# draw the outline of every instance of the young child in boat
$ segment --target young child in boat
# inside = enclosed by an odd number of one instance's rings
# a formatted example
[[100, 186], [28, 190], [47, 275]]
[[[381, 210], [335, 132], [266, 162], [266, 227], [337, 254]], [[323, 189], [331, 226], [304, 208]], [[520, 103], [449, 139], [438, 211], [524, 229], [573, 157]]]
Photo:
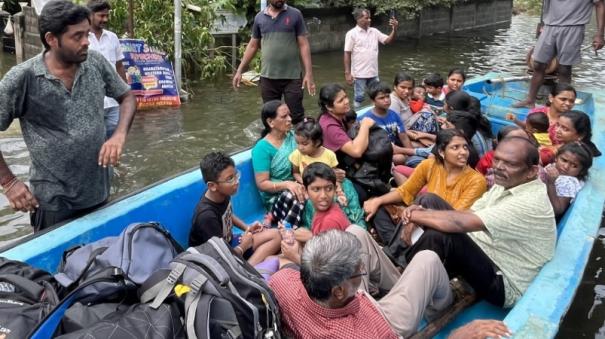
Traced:
[[311, 232], [315, 235], [331, 229], [335, 229], [345, 230], [351, 223], [338, 204], [334, 203], [334, 197], [336, 193], [337, 182], [337, 178], [334, 170], [324, 163], [320, 162], [315, 162], [306, 167], [303, 176], [303, 182], [308, 196], [315, 210], [311, 227]]
[[415, 154], [414, 149], [407, 135], [405, 126], [398, 113], [390, 109], [390, 101], [391, 87], [383, 82], [379, 82], [370, 86], [368, 90], [368, 94], [375, 107], [358, 117], [359, 121], [366, 117], [375, 121], [375, 125], [386, 131], [393, 145], [393, 164], [398, 165], [405, 164], [407, 157]]
[[592, 164], [592, 155], [588, 147], [580, 141], [565, 144], [558, 149], [554, 163], [547, 165], [544, 169], [543, 180], [547, 187], [547, 192], [555, 213], [556, 218], [559, 219], [565, 212], [583, 186], [588, 176], [588, 172]]
[[338, 204], [333, 201], [336, 194], [337, 181], [337, 177], [333, 169], [328, 165], [323, 162], [314, 162], [305, 167], [302, 177], [302, 182], [304, 186], [309, 200], [314, 210], [311, 223], [309, 228], [300, 227], [292, 232], [290, 231], [292, 235], [288, 235], [288, 232], [281, 223], [279, 228], [284, 240], [281, 245], [282, 255], [280, 259], [280, 267], [292, 262], [296, 263], [300, 263], [300, 255], [306, 242], [319, 233], [333, 229], [345, 230], [349, 226], [353, 224]]
[[415, 84], [413, 78], [404, 72], [401, 71], [396, 74], [393, 84], [393, 90], [390, 94], [391, 103], [389, 109], [399, 114], [400, 117], [404, 124], [410, 119], [413, 113], [409, 104], [411, 92], [412, 92]]
[[418, 112], [425, 107], [425, 105], [426, 89], [422, 86], [415, 86], [413, 89], [409, 104], [411, 109], [412, 113], [416, 113]]
[[424, 86], [426, 90], [426, 103], [429, 104], [435, 113], [439, 114], [443, 109], [445, 97], [445, 93], [443, 92], [444, 80], [440, 74], [436, 73], [432, 73], [427, 75], [423, 82]]
[[351, 109], [350, 111], [345, 114], [343, 121], [345, 128], [347, 132], [357, 123], [357, 115], [355, 111], [356, 110]]
[[[302, 184], [303, 182], [302, 174], [307, 166], [316, 162], [321, 162], [327, 165], [331, 168], [336, 168], [338, 164], [337, 158], [334, 152], [322, 146], [323, 142], [323, 132], [321, 127], [317, 121], [311, 117], [305, 117], [302, 122], [296, 125], [295, 130], [295, 137], [298, 147], [290, 154], [289, 159], [293, 166], [293, 175], [296, 181]], [[341, 183], [344, 179], [344, 173], [339, 171], [340, 176], [339, 181], [336, 186], [336, 191], [339, 203], [346, 207], [347, 199], [342, 189]]]
[[277, 253], [280, 248], [281, 238], [277, 229], [266, 229], [258, 221], [248, 226], [232, 212], [231, 196], [236, 194], [239, 186], [240, 174], [236, 169], [233, 160], [221, 152], [213, 152], [206, 155], [199, 164], [207, 189], [195, 209], [192, 221], [192, 225], [189, 236], [189, 246], [199, 246], [214, 236], [221, 237], [231, 243], [232, 237], [232, 225], [245, 232], [240, 238], [240, 243], [235, 247], [235, 251], [244, 257], [253, 266], [261, 262], [269, 256]]
[[405, 123], [406, 132], [414, 147], [427, 147], [433, 145], [439, 128], [435, 115], [429, 105], [425, 102], [426, 90], [423, 86], [416, 86], [413, 90], [411, 98], [409, 102], [410, 108], [413, 113], [412, 117]]
[[545, 112], [536, 112], [527, 116], [525, 123], [525, 129], [529, 135], [532, 135], [541, 146], [552, 146], [548, 131], [550, 125], [548, 117]]

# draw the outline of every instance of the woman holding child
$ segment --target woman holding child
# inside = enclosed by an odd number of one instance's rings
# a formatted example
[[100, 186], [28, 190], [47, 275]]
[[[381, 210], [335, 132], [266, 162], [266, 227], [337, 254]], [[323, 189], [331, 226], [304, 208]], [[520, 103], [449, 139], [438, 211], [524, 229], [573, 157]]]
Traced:
[[[530, 115], [536, 112], [542, 112], [547, 114], [550, 126], [548, 132], [553, 145], [561, 144], [561, 142], [556, 135], [556, 128], [560, 115], [573, 109], [577, 95], [575, 88], [568, 84], [562, 83], [558, 83], [552, 88], [547, 105], [533, 109], [527, 114]], [[525, 122], [518, 120], [514, 114], [510, 113], [505, 117], [521, 127], [525, 128]]]
[[[349, 137], [345, 123], [346, 116], [351, 110], [348, 97], [343, 87], [338, 84], [329, 84], [324, 86], [320, 89], [319, 96], [320, 113], [319, 122], [323, 132], [323, 145], [328, 149], [336, 153], [339, 163], [343, 166], [345, 154], [355, 159], [361, 158], [368, 148], [370, 129], [375, 123], [372, 119], [366, 117], [361, 120], [357, 136], [353, 140]], [[354, 183], [360, 201], [366, 201], [368, 196], [364, 189]]]
[[282, 221], [297, 227], [300, 223], [304, 205], [305, 195], [303, 186], [294, 180], [291, 162], [287, 159], [297, 146], [292, 127], [290, 112], [286, 104], [278, 100], [272, 100], [262, 105], [261, 118], [264, 128], [259, 139], [252, 150], [252, 162], [256, 184], [259, 190], [265, 209], [270, 212], [274, 221]]

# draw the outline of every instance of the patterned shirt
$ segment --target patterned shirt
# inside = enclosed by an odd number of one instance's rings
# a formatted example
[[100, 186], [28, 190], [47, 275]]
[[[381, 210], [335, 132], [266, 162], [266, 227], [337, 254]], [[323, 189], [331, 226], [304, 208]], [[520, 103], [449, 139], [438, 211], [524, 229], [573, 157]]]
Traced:
[[556, 243], [556, 227], [554, 214], [545, 186], [538, 178], [529, 182], [507, 189], [499, 185], [495, 185], [472, 205], [471, 209], [482, 221], [487, 231], [470, 232], [469, 235], [483, 251], [502, 271], [505, 290], [505, 307], [511, 307], [522, 295], [544, 264], [553, 257]]
[[19, 119], [24, 140], [29, 150], [32, 163], [30, 170], [30, 182], [32, 190], [42, 209], [53, 211], [65, 209], [74, 210], [88, 208], [103, 202], [109, 195], [109, 184], [108, 169], [98, 165], [98, 154], [105, 140], [104, 107], [104, 97], [108, 96], [116, 99], [127, 93], [130, 89], [118, 75], [106, 59], [98, 52], [90, 50], [87, 59], [79, 65], [71, 90], [66, 89], [62, 81], [50, 73], [45, 65], [43, 53], [12, 68], [0, 82], [0, 130], [6, 130], [14, 119]]
[[570, 176], [560, 175], [555, 181], [555, 187], [557, 196], [571, 198], [572, 203], [576, 196], [584, 185], [584, 182], [577, 179], [577, 178]]
[[372, 338], [390, 339], [398, 337], [368, 294], [358, 291], [355, 298], [342, 308], [334, 309], [322, 307], [309, 297], [301, 281], [299, 271], [287, 268], [279, 271], [273, 275], [269, 284], [274, 292], [280, 308], [284, 328], [292, 337], [304, 339], [326, 338], [335, 339]]

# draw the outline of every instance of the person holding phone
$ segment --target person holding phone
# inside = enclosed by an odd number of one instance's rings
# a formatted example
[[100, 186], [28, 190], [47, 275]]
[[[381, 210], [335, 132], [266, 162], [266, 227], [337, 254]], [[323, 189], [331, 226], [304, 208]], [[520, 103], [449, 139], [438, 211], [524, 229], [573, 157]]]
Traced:
[[393, 10], [390, 14], [389, 25], [391, 29], [389, 36], [372, 27], [371, 28], [371, 14], [368, 9], [358, 8], [352, 12], [357, 24], [357, 25], [346, 33], [344, 51], [344, 66], [345, 78], [348, 84], [354, 86], [354, 107], [358, 108], [364, 100], [365, 92], [366, 87], [374, 83], [379, 82], [378, 71], [378, 47], [379, 43], [388, 44], [394, 40], [398, 24]]

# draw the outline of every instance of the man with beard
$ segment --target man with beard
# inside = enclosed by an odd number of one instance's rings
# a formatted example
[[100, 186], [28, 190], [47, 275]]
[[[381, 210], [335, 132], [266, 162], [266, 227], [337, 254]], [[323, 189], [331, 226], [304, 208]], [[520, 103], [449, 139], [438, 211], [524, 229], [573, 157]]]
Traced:
[[[242, 77], [242, 73], [247, 67], [260, 47], [262, 55], [261, 60], [262, 64], [260, 81], [261, 95], [264, 102], [284, 99], [290, 110], [293, 124], [300, 122], [304, 116], [304, 108], [302, 104], [304, 88], [307, 88], [310, 95], [315, 95], [315, 84], [313, 78], [311, 56], [307, 29], [301, 12], [297, 9], [286, 5], [284, 0], [269, 0], [269, 6], [256, 15], [252, 29], [252, 36], [247, 46], [240, 64], [233, 78], [232, 84], [234, 88], [239, 88]], [[304, 76], [301, 81], [301, 59], [304, 66]]]
[[[88, 51], [90, 23], [90, 11], [84, 7], [63, 0], [49, 2], [43, 9], [39, 18], [40, 36], [45, 49], [41, 54], [11, 69], [0, 82], [0, 130], [6, 130], [15, 118], [19, 120], [24, 140], [30, 153], [31, 162], [30, 175], [31, 190], [12, 173], [0, 153], [0, 183], [12, 208], [24, 212], [31, 212], [30, 217], [35, 232], [65, 220], [84, 215], [106, 201], [109, 195], [108, 166], [117, 164], [123, 149], [127, 133], [133, 119], [136, 105], [135, 98], [109, 62], [97, 51]], [[120, 119], [115, 133], [106, 141], [103, 103], [105, 95], [117, 99], [120, 104]]]
[[[92, 14], [91, 17], [91, 30], [89, 34], [89, 49], [100, 52], [115, 68], [119, 76], [127, 83], [125, 71], [122, 62], [124, 58], [120, 45], [120, 42], [116, 34], [105, 29], [107, 23], [109, 18], [109, 12], [112, 8], [107, 0], [90, 0], [87, 5]], [[105, 97], [104, 101], [106, 134], [106, 138], [110, 138], [117, 126], [119, 119], [119, 104], [114, 98]]]
[[[498, 306], [510, 307], [520, 298], [541, 268], [554, 254], [556, 239], [556, 227], [553, 209], [549, 201], [545, 185], [537, 178], [539, 158], [538, 150], [527, 138], [517, 137], [508, 137], [501, 141], [494, 152], [493, 165], [495, 185], [470, 207], [469, 211], [443, 211], [425, 210], [415, 205], [408, 207], [403, 213], [404, 229], [402, 233], [402, 240], [411, 246], [406, 254], [406, 258], [409, 263], [418, 252], [429, 249], [436, 252], [441, 259], [450, 277], [461, 276], [472, 286], [478, 296]], [[411, 236], [419, 225], [424, 227], [424, 232], [417, 241], [412, 244]]]

